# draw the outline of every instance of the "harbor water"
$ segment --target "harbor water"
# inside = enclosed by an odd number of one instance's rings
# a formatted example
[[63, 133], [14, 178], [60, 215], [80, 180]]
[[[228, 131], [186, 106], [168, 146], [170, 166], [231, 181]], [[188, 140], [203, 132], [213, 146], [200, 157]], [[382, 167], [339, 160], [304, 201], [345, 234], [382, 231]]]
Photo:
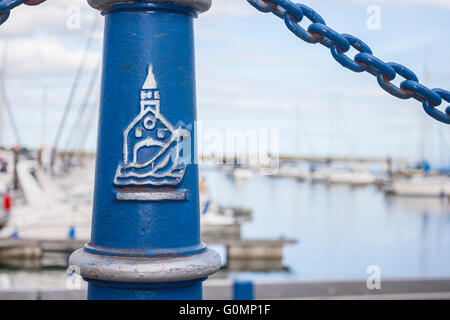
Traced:
[[[241, 237], [245, 239], [277, 239], [284, 238], [297, 240], [297, 244], [286, 244], [283, 249], [283, 269], [276, 271], [233, 271], [225, 268], [211, 278], [220, 279], [281, 279], [326, 280], [366, 279], [374, 266], [379, 270], [382, 278], [433, 278], [450, 276], [450, 202], [444, 198], [416, 198], [385, 195], [376, 185], [361, 187], [296, 181], [296, 179], [271, 177], [257, 174], [246, 180], [234, 180], [225, 170], [206, 168], [199, 173], [207, 183], [211, 200], [221, 205], [246, 207], [253, 211], [252, 221], [243, 223]], [[70, 281], [64, 264], [58, 268], [25, 265], [0, 269], [0, 289], [20, 288], [66, 287]], [[220, 252], [226, 266], [225, 248], [217, 244], [210, 246]]]
[[298, 240], [298, 244], [285, 246], [283, 264], [288, 270], [284, 272], [231, 274], [236, 277], [291, 277], [303, 279], [359, 279], [368, 277], [367, 268], [371, 266], [379, 266], [382, 277], [391, 278], [416, 277], [441, 277], [450, 276], [450, 205], [448, 199], [387, 196], [374, 185], [353, 188], [346, 185], [317, 184], [289, 179], [273, 178], [256, 175], [248, 181], [237, 182], [224, 176], [223, 172], [211, 171], [203, 173], [209, 182], [212, 196], [217, 202], [250, 207], [254, 213], [253, 221], [243, 225], [243, 236], [247, 238], [294, 238]]

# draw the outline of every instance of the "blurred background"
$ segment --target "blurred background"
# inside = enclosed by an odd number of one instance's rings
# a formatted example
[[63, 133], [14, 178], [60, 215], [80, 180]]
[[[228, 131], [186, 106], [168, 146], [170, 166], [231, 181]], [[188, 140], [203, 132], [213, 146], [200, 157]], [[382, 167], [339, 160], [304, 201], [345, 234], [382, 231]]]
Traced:
[[[418, 101], [395, 99], [381, 89], [372, 75], [352, 73], [335, 62], [328, 49], [300, 41], [273, 15], [259, 12], [243, 0], [214, 0], [212, 9], [195, 20], [197, 96], [198, 120], [202, 127], [200, 157], [202, 233], [205, 241], [221, 253], [225, 265], [212, 279], [331, 280], [366, 279], [376, 270], [388, 279], [414, 278], [450, 278], [450, 132], [447, 126], [427, 117]], [[85, 1], [49, 0], [36, 7], [18, 6], [0, 29], [1, 110], [0, 115], [1, 174], [0, 191], [3, 195], [3, 206], [0, 253], [0, 290], [49, 287], [66, 288], [72, 279], [66, 271], [69, 252], [89, 239], [100, 81], [103, 17]], [[450, 88], [449, 35], [450, 2], [446, 1], [304, 0], [304, 4], [314, 8], [335, 30], [357, 36], [369, 45], [378, 58], [403, 64], [415, 72], [422, 83], [430, 87]], [[242, 131], [271, 139], [265, 151], [272, 164], [270, 170], [259, 162], [253, 163], [251, 147], [236, 150], [235, 145], [214, 137]], [[11, 239], [23, 240], [18, 248], [10, 244]]]

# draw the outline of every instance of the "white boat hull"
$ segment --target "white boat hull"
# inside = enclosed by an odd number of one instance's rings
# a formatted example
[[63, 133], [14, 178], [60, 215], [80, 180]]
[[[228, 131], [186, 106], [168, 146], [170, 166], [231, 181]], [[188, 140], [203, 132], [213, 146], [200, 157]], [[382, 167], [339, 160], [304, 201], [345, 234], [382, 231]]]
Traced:
[[397, 180], [393, 182], [391, 190], [394, 194], [402, 196], [432, 197], [450, 196], [450, 178], [444, 177], [424, 177], [420, 178], [414, 178], [407, 180]]
[[330, 183], [335, 184], [340, 184], [363, 185], [367, 185], [372, 184], [376, 182], [376, 178], [372, 173], [368, 172], [332, 172], [329, 177]]

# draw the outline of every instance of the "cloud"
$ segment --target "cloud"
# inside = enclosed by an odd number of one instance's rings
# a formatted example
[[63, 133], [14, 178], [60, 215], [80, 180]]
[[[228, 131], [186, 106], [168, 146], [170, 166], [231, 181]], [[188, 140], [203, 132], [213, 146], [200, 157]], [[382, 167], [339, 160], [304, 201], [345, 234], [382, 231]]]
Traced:
[[[33, 38], [8, 41], [7, 53], [6, 70], [8, 77], [17, 78], [26, 78], [24, 79], [62, 76], [67, 76], [78, 67], [84, 55], [84, 51], [82, 48], [74, 49], [64, 45], [57, 36], [50, 38], [46, 38], [44, 42], [42, 38]], [[85, 70], [93, 70], [101, 54], [95, 51], [88, 51], [86, 55]]]
[[[251, 16], [258, 12], [255, 8], [254, 8], [245, 0], [214, 0], [210, 10], [202, 15], [202, 18], [213, 18], [234, 17]], [[415, 5], [424, 5], [450, 9], [450, 0], [326, 0], [327, 3], [332, 2], [335, 4], [340, 4], [344, 3], [351, 4], [365, 4], [369, 5], [378, 4], [385, 4], [394, 5], [396, 4], [408, 6]], [[314, 4], [317, 3], [317, 0], [307, 0], [303, 1], [293, 1], [304, 3], [314, 9]]]
[[376, 4], [391, 4], [389, 5], [397, 4], [410, 6], [415, 5], [422, 5], [433, 6], [450, 9], [450, 1], [446, 0], [339, 0], [339, 2], [351, 3], [355, 3], [371, 5]]
[[[211, 9], [207, 12], [201, 15], [201, 19], [212, 19], [232, 17], [241, 17], [254, 15], [259, 12], [254, 8], [245, 0], [214, 0]], [[369, 5], [378, 4], [385, 4], [394, 5], [396, 4], [408, 6], [415, 5], [424, 5], [450, 9], [450, 0], [331, 0], [326, 0], [326, 2], [334, 2], [334, 4], [340, 4], [344, 3], [351, 4], [365, 4]], [[313, 8], [317, 0], [307, 0], [305, 1], [293, 1], [304, 3]]]
[[[97, 26], [92, 34], [93, 42], [91, 48], [86, 55], [86, 70], [92, 70], [100, 57], [103, 19], [97, 11], [89, 7], [85, 1], [62, 0], [64, 1], [49, 1], [37, 6], [27, 6], [23, 5], [13, 9], [10, 18], [1, 26], [0, 33], [3, 40], [0, 44], [0, 55], [7, 47], [7, 68], [8, 77], [15, 78], [26, 77], [26, 79], [35, 78], [68, 76], [72, 77], [83, 56], [87, 38], [92, 27]], [[73, 22], [74, 14], [78, 20], [74, 28]]]
[[[262, 114], [270, 114], [270, 120], [289, 114], [301, 106], [304, 123], [319, 132], [339, 117], [343, 127], [359, 121], [361, 135], [375, 120], [392, 126], [385, 131], [392, 136], [409, 137], [409, 132], [399, 129], [397, 125], [416, 117], [425, 118], [419, 103], [395, 100], [377, 86], [376, 79], [366, 75], [356, 75], [342, 68], [330, 58], [329, 50], [298, 41], [284, 26], [282, 22], [270, 16], [264, 16], [244, 0], [213, 0], [213, 7], [196, 20], [198, 104], [200, 112], [210, 116], [204, 119], [221, 121], [227, 125], [236, 122], [236, 112], [251, 114], [251, 117], [242, 117], [243, 122], [251, 119], [258, 123]], [[39, 118], [41, 111], [43, 88], [47, 88], [46, 134], [48, 142], [52, 142], [77, 68], [83, 56], [85, 43], [94, 19], [99, 19], [99, 24], [94, 34], [95, 44], [87, 54], [86, 77], [82, 79], [74, 105], [74, 111], [82, 99], [91, 73], [100, 57], [103, 19], [98, 11], [90, 8], [85, 0], [52, 0], [35, 7], [21, 6], [12, 10], [10, 19], [0, 27], [0, 62], [4, 43], [8, 42], [7, 90], [19, 127], [23, 132], [22, 140], [28, 145], [39, 145]], [[419, 73], [422, 68], [422, 54], [413, 55], [425, 40], [434, 47], [429, 64], [432, 80], [447, 88], [450, 67], [446, 59], [448, 44], [444, 18], [448, 12], [439, 8], [450, 8], [450, 1], [425, 0], [299, 0], [322, 13], [344, 29], [360, 24], [365, 28], [366, 11], [360, 6], [375, 4], [386, 6], [400, 5], [392, 8], [395, 26], [407, 20], [402, 14], [408, 8], [414, 16], [422, 17], [423, 6], [430, 6], [428, 20], [432, 13], [440, 17], [424, 27], [422, 19], [415, 20], [408, 31], [402, 29], [389, 35], [385, 32], [364, 34], [383, 57], [393, 57]], [[347, 9], [354, 9], [358, 23], [349, 24], [344, 4], [348, 5]], [[69, 28], [70, 22], [79, 7], [80, 28]], [[12, 141], [10, 127], [5, 119], [5, 142]], [[98, 103], [98, 83], [91, 98], [92, 106]], [[32, 114], [33, 110], [38, 117], [21, 117], [22, 114]]]
[[[27, 37], [35, 35], [37, 33], [43, 33], [53, 35], [59, 35], [71, 38], [82, 37], [90, 27], [95, 17], [100, 15], [98, 11], [88, 6], [87, 1], [61, 0], [56, 1], [48, 1], [36, 6], [30, 6], [22, 5], [15, 8], [11, 11], [10, 18], [2, 25], [0, 30], [2, 38], [15, 37]], [[78, 29], [78, 25], [74, 28], [74, 20], [80, 24]], [[101, 33], [101, 24], [96, 30]]]
[[255, 9], [248, 3], [244, 0], [213, 0], [212, 6], [210, 10], [200, 16], [203, 19], [214, 19], [226, 17], [238, 17], [247, 16], [251, 15], [255, 13]]

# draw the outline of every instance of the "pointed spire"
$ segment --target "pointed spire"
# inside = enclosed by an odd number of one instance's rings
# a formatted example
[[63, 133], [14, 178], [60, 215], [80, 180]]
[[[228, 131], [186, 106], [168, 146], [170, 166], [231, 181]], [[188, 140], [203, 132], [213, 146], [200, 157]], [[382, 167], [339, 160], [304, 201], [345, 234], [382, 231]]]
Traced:
[[148, 68], [148, 72], [147, 77], [143, 85], [142, 89], [157, 89], [157, 83], [153, 73], [153, 67], [151, 63]]

